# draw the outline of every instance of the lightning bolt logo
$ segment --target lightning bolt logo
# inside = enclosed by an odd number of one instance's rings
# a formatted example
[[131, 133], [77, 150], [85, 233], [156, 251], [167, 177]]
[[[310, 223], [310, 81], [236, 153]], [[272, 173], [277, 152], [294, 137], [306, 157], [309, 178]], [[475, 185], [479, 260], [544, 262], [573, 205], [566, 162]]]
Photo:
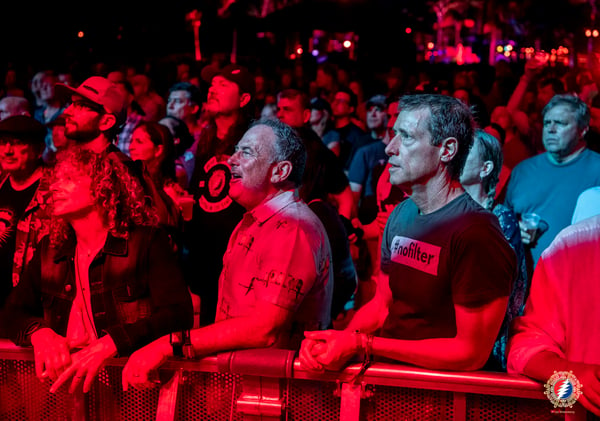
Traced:
[[558, 388], [556, 393], [558, 398], [561, 399], [566, 399], [571, 394], [572, 390], [572, 386], [569, 380], [565, 379], [557, 384]]
[[545, 385], [545, 394], [554, 406], [555, 408], [559, 407], [563, 408], [567, 407], [571, 408], [583, 392], [582, 390], [582, 385], [577, 378], [573, 375], [572, 371], [566, 372], [567, 371], [556, 372], [556, 370]]

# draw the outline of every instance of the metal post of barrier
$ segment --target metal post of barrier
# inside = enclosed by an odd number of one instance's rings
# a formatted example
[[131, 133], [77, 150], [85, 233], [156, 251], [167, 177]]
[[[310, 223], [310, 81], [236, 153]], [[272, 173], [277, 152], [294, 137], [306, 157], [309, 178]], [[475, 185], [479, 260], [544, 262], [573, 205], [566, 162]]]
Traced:
[[175, 419], [175, 415], [180, 382], [182, 377], [182, 369], [177, 369], [172, 376], [160, 389], [156, 417], [156, 421], [172, 421]]
[[342, 383], [341, 388], [340, 417], [340, 421], [359, 421], [361, 397], [363, 393], [364, 384]]
[[461, 421], [467, 419], [467, 401], [465, 393], [457, 392], [453, 392], [453, 401], [454, 421]]
[[258, 420], [263, 421], [270, 420], [277, 421], [281, 420], [282, 414], [284, 407], [280, 385], [280, 379], [276, 378], [249, 376], [244, 376], [242, 393], [236, 402], [237, 411], [243, 415], [243, 419], [249, 421]]

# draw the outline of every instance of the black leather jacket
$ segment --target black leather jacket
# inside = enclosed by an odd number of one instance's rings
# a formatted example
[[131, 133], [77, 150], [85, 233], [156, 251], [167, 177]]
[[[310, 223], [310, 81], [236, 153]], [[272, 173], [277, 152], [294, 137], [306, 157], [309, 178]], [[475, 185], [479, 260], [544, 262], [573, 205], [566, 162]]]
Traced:
[[[192, 327], [193, 321], [192, 302], [165, 231], [160, 228], [140, 227], [131, 231], [127, 239], [116, 237], [109, 234], [103, 248], [96, 256], [90, 266], [89, 274], [92, 314], [98, 336], [110, 335], [116, 345], [119, 356], [125, 356], [167, 333]], [[66, 335], [71, 308], [76, 294], [75, 261], [75, 243], [74, 239], [58, 249], [50, 247], [48, 237], [45, 237], [18, 285], [8, 299], [5, 316], [10, 337], [19, 346], [30, 345], [31, 334], [42, 327], [49, 327], [62, 336]]]

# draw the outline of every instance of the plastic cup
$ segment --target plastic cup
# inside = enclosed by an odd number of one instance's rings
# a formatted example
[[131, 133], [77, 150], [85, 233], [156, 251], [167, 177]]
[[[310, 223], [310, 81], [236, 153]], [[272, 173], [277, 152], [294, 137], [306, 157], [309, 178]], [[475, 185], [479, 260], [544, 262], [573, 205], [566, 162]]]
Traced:
[[525, 228], [532, 238], [533, 238], [537, 230], [538, 230], [541, 218], [538, 214], [534, 213], [526, 213], [521, 216], [521, 220]]
[[192, 219], [194, 202], [195, 202], [193, 197], [180, 197], [178, 200], [178, 204], [181, 210], [184, 221], [189, 221]]

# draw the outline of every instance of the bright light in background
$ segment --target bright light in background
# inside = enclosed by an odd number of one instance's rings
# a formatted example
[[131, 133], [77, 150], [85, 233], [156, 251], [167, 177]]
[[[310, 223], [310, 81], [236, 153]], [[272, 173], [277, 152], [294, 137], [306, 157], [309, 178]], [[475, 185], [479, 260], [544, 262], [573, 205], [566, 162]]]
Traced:
[[352, 42], [348, 40], [345, 40], [343, 43], [343, 47], [347, 49], [348, 49], [352, 46]]
[[84, 37], [84, 33], [83, 31], [79, 31], [77, 34], [78, 39], [79, 38], [83, 38]]
[[311, 54], [315, 57], [319, 55], [319, 50], [314, 49]]
[[585, 35], [586, 37], [590, 37], [592, 35], [592, 31], [590, 29], [586, 29], [585, 31]]
[[463, 22], [464, 26], [469, 29], [474, 27], [475, 25], [475, 21], [472, 19], [465, 19]]
[[504, 51], [504, 47], [500, 45], [499, 44], [496, 48], [496, 52], [501, 53]]
[[592, 32], [592, 36], [594, 37], [598, 37], [599, 35], [599, 31], [596, 29], [595, 28]]
[[409, 27], [408, 26], [405, 30], [406, 34], [410, 34], [412, 31], [413, 30]]
[[427, 44], [427, 48], [430, 50], [432, 50], [434, 47], [434, 43], [432, 42], [428, 42]]
[[302, 47], [297, 47], [296, 50], [296, 54], [301, 55], [303, 54], [303, 50]]

